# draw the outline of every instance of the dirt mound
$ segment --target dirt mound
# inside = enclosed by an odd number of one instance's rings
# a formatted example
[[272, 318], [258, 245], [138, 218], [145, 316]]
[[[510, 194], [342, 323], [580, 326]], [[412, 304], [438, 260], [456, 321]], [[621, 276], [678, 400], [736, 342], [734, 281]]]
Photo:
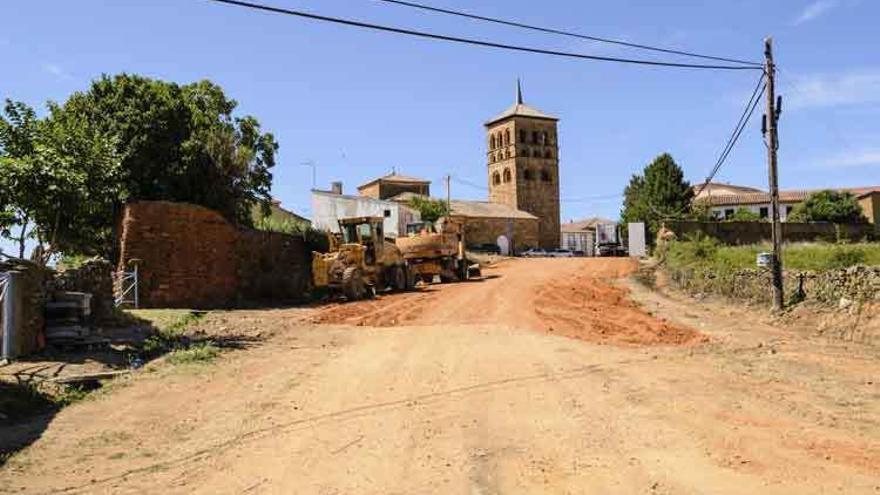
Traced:
[[456, 284], [422, 286], [418, 292], [384, 295], [372, 300], [328, 305], [316, 311], [309, 321], [316, 324], [340, 324], [381, 327], [408, 325], [467, 324], [498, 324], [547, 332], [592, 342], [622, 345], [677, 345], [704, 342], [705, 338], [695, 331], [671, 324], [648, 314], [631, 302], [626, 290], [612, 285], [611, 280], [627, 276], [638, 267], [634, 261], [622, 258], [605, 259], [547, 259], [511, 260], [485, 271], [486, 278], [480, 281]]
[[627, 289], [615, 286], [605, 281], [581, 274], [560, 282], [550, 283], [540, 289], [535, 299], [534, 310], [546, 326], [546, 331], [591, 342], [624, 345], [678, 345], [699, 343], [707, 341], [707, 337], [691, 329], [675, 325], [647, 313], [632, 302], [629, 298]]

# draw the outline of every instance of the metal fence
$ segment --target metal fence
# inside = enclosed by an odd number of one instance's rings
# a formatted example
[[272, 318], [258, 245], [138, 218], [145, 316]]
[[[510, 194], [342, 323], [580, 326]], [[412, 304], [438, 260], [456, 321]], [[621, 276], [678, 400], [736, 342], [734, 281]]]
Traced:
[[127, 271], [121, 272], [117, 275], [118, 293], [115, 299], [115, 306], [130, 305], [135, 308], [139, 308], [138, 275], [138, 269], [137, 264], [132, 264], [132, 271]]

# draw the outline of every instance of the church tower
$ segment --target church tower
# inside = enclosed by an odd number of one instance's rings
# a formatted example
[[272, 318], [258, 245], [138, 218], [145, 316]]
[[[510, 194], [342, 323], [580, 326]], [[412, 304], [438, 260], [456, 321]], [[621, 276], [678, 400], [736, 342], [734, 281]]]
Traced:
[[536, 216], [539, 220], [539, 246], [545, 249], [554, 249], [560, 246], [560, 218], [557, 119], [523, 103], [522, 90], [518, 79], [515, 103], [501, 114], [486, 122], [488, 151], [487, 155], [489, 190], [489, 201], [508, 205]]

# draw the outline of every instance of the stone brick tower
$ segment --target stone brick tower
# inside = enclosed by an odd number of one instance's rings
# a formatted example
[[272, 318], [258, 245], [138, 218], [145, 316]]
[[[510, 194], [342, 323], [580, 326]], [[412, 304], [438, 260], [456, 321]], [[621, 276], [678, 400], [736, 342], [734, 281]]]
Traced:
[[518, 79], [515, 103], [501, 114], [485, 123], [487, 129], [489, 201], [508, 205], [535, 215], [539, 220], [539, 246], [545, 249], [554, 249], [560, 246], [560, 218], [557, 119], [523, 103], [521, 87]]

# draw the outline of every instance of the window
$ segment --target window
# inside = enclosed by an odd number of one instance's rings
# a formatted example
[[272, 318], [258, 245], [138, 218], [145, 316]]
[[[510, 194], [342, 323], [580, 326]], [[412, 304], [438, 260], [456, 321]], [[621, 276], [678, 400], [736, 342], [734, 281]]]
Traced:
[[541, 180], [545, 182], [550, 182], [552, 181], [551, 174], [546, 170], [542, 170], [541, 173]]
[[385, 218], [387, 218], [391, 217], [391, 210], [389, 209], [385, 209], [383, 213]]
[[489, 156], [489, 161], [490, 163], [494, 163], [495, 161], [495, 157], [494, 153], [490, 153]]
[[548, 143], [548, 136], [547, 132], [542, 132], [541, 135], [540, 144], [543, 145], [547, 145]]
[[546, 150], [545, 153], [544, 158], [548, 159], [552, 158], [552, 153], [550, 150]]
[[519, 133], [519, 139], [520, 143], [525, 143], [527, 139], [527, 134], [525, 130], [520, 130]]
[[511, 182], [512, 178], [511, 173], [509, 168], [505, 168], [503, 178], [504, 176], [504, 182], [507, 183]]
[[532, 144], [538, 144], [539, 139], [537, 131], [533, 131], [532, 134]]
[[504, 145], [506, 146], [510, 144], [510, 130], [508, 129], [505, 130], [504, 139]]
[[523, 173], [523, 178], [526, 180], [533, 180], [533, 174], [532, 170], [528, 169], [525, 169]]
[[497, 172], [495, 172], [492, 177], [492, 181], [493, 185], [497, 185], [501, 183], [501, 177], [499, 173]]
[[793, 206], [786, 206], [786, 216], [790, 215], [792, 212], [794, 208]]
[[505, 159], [510, 158], [510, 154], [509, 150], [506, 150], [504, 151]]
[[725, 209], [724, 212], [724, 218], [731, 218], [735, 214], [735, 210], [733, 209]]
[[494, 150], [496, 146], [495, 137], [496, 136], [492, 135], [490, 137], [490, 150]]
[[769, 208], [767, 207], [760, 207], [759, 210], [759, 217], [763, 219], [768, 218], [769, 214]]

